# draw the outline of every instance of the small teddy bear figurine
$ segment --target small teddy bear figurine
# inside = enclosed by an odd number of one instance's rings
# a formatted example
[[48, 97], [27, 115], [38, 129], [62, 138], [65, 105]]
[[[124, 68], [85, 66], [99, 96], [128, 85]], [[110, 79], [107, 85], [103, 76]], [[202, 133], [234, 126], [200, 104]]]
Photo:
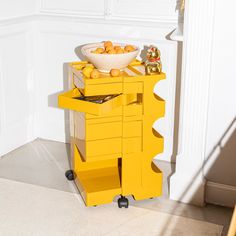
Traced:
[[150, 75], [155, 74], [160, 74], [162, 71], [162, 64], [160, 58], [160, 52], [157, 47], [151, 45], [148, 49], [146, 54], [147, 60], [145, 62], [145, 68], [146, 74]]

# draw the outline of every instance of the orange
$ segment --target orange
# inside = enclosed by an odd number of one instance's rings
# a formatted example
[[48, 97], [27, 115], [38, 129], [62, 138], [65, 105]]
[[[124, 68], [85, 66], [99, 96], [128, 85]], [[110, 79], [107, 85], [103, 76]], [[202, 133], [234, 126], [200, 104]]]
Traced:
[[104, 52], [104, 49], [102, 48], [97, 48], [96, 51], [100, 54]]
[[107, 52], [113, 49], [113, 46], [108, 46], [106, 47], [105, 48], [106, 53]]
[[124, 49], [126, 52], [131, 52], [135, 50], [135, 48], [131, 45], [126, 45]]
[[123, 54], [124, 53], [124, 49], [120, 48], [121, 49], [117, 49], [116, 52], [118, 54]]
[[82, 72], [84, 76], [88, 77], [89, 78], [90, 77], [93, 70], [93, 68], [91, 67], [87, 67], [83, 68]]
[[98, 70], [96, 69], [95, 69], [91, 72], [90, 76], [92, 79], [96, 79], [99, 78], [100, 74]]
[[116, 54], [116, 50], [112, 48], [112, 50], [111, 48], [108, 52], [108, 54]]
[[122, 48], [120, 47], [122, 46], [114, 46], [114, 48], [116, 51]]
[[104, 45], [105, 48], [109, 46], [112, 47], [113, 47], [113, 43], [110, 41], [106, 41], [105, 40]]
[[120, 70], [118, 69], [111, 69], [110, 72], [111, 76], [114, 77], [118, 77], [120, 74]]

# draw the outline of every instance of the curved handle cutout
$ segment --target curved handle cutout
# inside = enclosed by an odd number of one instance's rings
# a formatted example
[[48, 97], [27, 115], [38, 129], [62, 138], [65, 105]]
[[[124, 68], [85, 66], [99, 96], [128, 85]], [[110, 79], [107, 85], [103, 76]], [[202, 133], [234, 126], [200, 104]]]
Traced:
[[152, 132], [155, 137], [159, 138], [163, 138], [163, 136], [159, 133], [152, 127]]
[[157, 167], [153, 161], [151, 163], [151, 168], [154, 172], [158, 173], [162, 173], [162, 171]]
[[154, 92], [153, 94], [155, 98], [156, 99], [160, 101], [164, 102], [165, 100], [156, 94]]

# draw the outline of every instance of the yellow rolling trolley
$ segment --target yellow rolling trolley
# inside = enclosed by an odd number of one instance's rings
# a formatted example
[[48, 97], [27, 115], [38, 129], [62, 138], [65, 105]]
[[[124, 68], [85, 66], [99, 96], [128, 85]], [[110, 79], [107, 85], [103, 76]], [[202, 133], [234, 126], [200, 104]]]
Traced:
[[81, 68], [88, 62], [74, 62], [69, 65], [71, 85], [71, 90], [59, 95], [59, 107], [70, 109], [71, 155], [71, 165], [72, 169], [66, 172], [66, 175], [69, 180], [74, 180], [84, 200], [86, 206], [92, 206], [111, 202], [116, 195], [121, 195], [118, 201], [118, 207], [128, 207], [128, 200], [125, 196], [132, 195], [135, 200], [145, 199], [160, 196], [162, 191], [162, 171], [152, 162], [155, 155], [162, 152], [164, 143], [163, 137], [153, 129], [153, 123], [159, 118], [164, 116], [165, 108], [165, 101], [153, 92], [155, 84], [166, 77], [164, 73], [153, 75], [145, 75], [145, 68], [143, 64], [138, 61], [134, 61], [123, 71], [119, 77], [112, 77], [108, 74], [102, 73], [99, 79], [86, 78], [81, 72]]

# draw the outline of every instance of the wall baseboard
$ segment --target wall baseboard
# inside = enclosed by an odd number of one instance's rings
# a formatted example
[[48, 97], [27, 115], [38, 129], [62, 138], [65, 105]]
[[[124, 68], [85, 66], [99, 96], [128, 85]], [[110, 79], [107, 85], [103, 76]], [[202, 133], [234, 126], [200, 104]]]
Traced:
[[234, 207], [236, 203], [236, 186], [233, 186], [222, 184], [209, 181], [207, 181], [205, 191], [205, 201], [208, 203], [230, 207]]

